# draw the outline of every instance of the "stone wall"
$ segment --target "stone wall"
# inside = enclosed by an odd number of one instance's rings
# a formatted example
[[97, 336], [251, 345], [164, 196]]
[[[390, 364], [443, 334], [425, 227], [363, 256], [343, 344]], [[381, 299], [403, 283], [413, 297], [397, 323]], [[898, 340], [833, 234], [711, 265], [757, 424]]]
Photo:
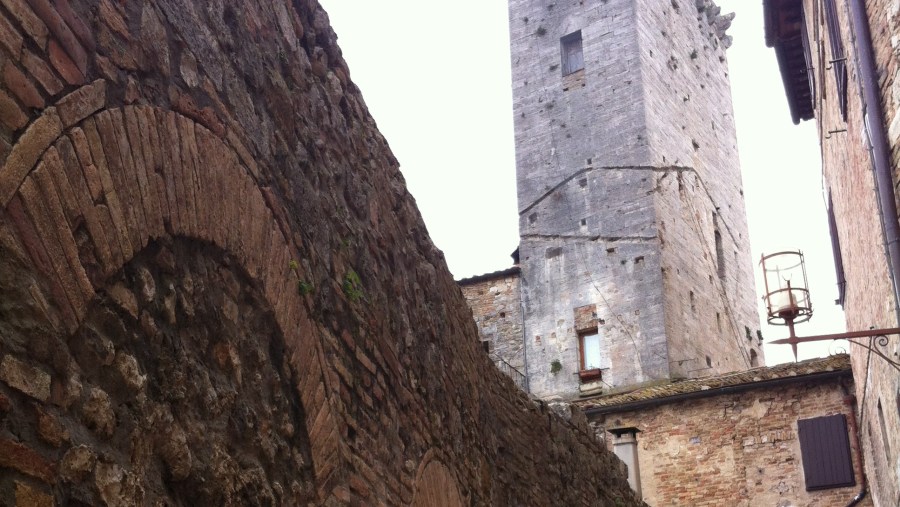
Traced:
[[121, 3], [108, 0], [0, 0], [0, 496], [15, 505], [253, 504], [274, 505], [432, 505], [439, 497], [445, 505], [635, 505], [618, 460], [599, 446], [578, 414], [563, 420], [524, 395], [482, 354], [470, 313], [438, 250], [434, 248], [391, 154], [351, 80], [324, 12], [314, 0], [198, 3], [167, 0]]
[[[725, 55], [727, 18], [710, 2], [611, 0], [556, 4], [524, 0], [510, 0], [510, 21], [523, 305], [525, 309], [525, 345], [529, 362], [529, 383], [536, 396], [571, 398], [600, 389], [617, 389], [657, 379], [705, 375], [750, 367], [751, 348], [761, 360], [760, 344], [755, 340], [758, 321]], [[593, 325], [602, 337], [603, 379], [590, 385], [579, 382], [579, 341], [574, 312], [589, 307], [596, 316]], [[581, 34], [584, 69], [563, 77], [560, 67], [560, 39], [579, 30]], [[722, 237], [723, 260], [718, 258], [715, 231]], [[563, 366], [556, 375], [549, 371], [556, 362]]]
[[[823, 170], [832, 201], [845, 276], [847, 281], [844, 307], [848, 330], [897, 327], [896, 309], [884, 246], [885, 242], [875, 190], [875, 182], [865, 122], [858, 54], [857, 34], [853, 32], [848, 1], [836, 2], [842, 40], [847, 60], [847, 119], [841, 117], [834, 71], [825, 63], [832, 58], [828, 30], [818, 2], [804, 1], [808, 34], [820, 43], [812, 46], [824, 49], [813, 53], [816, 90], [815, 114], [822, 148]], [[868, 352], [861, 347], [851, 346], [858, 399], [866, 401], [861, 414], [866, 469], [872, 483], [871, 491], [878, 505], [896, 505], [900, 500], [900, 374], [874, 355], [870, 362]], [[886, 131], [893, 161], [894, 182], [900, 181], [897, 162], [900, 158], [900, 86], [896, 33], [900, 28], [900, 15], [897, 2], [875, 0], [865, 2], [873, 45]], [[894, 336], [883, 351], [896, 360], [900, 351], [900, 339]]]
[[[647, 504], [690, 507], [733, 505], [737, 507], [802, 505], [807, 506], [823, 506], [846, 505], [858, 492], [861, 484], [857, 466], [859, 457], [853, 430], [848, 429], [856, 486], [806, 492], [802, 457], [797, 432], [797, 420], [837, 414], [846, 414], [849, 427], [851, 408], [844, 403], [844, 391], [852, 393], [853, 385], [850, 371], [845, 369], [843, 375], [815, 381], [792, 379], [789, 383], [775, 386], [761, 383], [759, 387], [735, 393], [720, 392], [713, 388], [705, 392], [702, 398], [680, 401], [659, 400], [657, 404], [629, 410], [606, 406], [604, 415], [591, 416], [592, 423], [600, 434], [611, 428], [636, 427], [641, 431], [637, 434], [638, 456], [643, 497]], [[611, 450], [614, 438], [610, 435], [606, 440]], [[872, 505], [869, 499], [858, 505]]]
[[726, 51], [731, 38], [723, 34], [734, 14], [723, 15], [713, 2], [678, 1], [661, 3], [651, 0], [641, 0], [637, 8], [647, 116], [652, 166], [677, 168], [655, 174], [655, 207], [661, 241], [663, 278], [666, 292], [665, 313], [670, 365], [674, 376], [694, 377], [750, 368], [751, 350], [763, 364], [763, 351], [756, 334], [760, 328], [751, 253]]
[[526, 370], [524, 351], [522, 313], [519, 271], [517, 267], [495, 274], [488, 274], [459, 281], [459, 285], [468, 305], [472, 311], [481, 340], [487, 343], [489, 357], [503, 360], [523, 374]]

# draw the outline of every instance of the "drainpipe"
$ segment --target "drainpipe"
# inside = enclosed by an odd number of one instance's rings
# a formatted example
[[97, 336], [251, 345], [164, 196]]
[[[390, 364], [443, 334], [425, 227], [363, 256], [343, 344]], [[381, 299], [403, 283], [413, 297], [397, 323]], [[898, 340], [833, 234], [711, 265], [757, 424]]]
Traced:
[[853, 497], [846, 507], [852, 507], [856, 505], [866, 497], [867, 493], [867, 479], [864, 468], [861, 439], [856, 417], [856, 397], [848, 393], [846, 387], [842, 382], [841, 387], [846, 394], [843, 400], [845, 405], [850, 409], [849, 412], [850, 431], [854, 435], [857, 448], [857, 462], [861, 485], [860, 490], [854, 498]]
[[874, 167], [877, 194], [886, 246], [890, 275], [894, 292], [896, 320], [900, 323], [900, 289], [897, 284], [900, 279], [900, 231], [891, 170], [890, 152], [884, 127], [885, 123], [880, 98], [871, 34], [863, 0], [849, 0], [849, 5], [854, 32], [856, 36], [857, 62], [864, 103], [864, 121]]

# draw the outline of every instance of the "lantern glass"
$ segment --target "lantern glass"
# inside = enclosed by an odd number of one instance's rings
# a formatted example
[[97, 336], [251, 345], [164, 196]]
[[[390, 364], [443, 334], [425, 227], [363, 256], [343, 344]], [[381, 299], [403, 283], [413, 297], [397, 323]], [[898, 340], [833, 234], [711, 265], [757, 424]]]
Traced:
[[763, 298], [766, 305], [769, 324], [785, 325], [790, 322], [797, 323], [806, 321], [812, 316], [812, 310], [808, 288], [803, 255], [800, 251], [787, 251], [763, 256], [760, 264], [763, 271], [766, 292]]

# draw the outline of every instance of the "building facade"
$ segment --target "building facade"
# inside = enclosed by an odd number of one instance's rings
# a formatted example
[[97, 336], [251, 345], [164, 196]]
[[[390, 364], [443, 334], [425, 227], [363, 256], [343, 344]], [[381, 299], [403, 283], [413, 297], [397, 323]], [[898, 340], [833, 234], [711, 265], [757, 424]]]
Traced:
[[[626, 393], [579, 401], [600, 436], [605, 438], [609, 448], [622, 456], [639, 478], [629, 477], [648, 505], [690, 507], [731, 505], [737, 507], [774, 506], [845, 506], [856, 497], [863, 481], [852, 394], [854, 388], [848, 355], [841, 355], [647, 387]], [[872, 505], [868, 498], [856, 505]]]
[[[522, 319], [522, 336], [504, 337], [499, 341], [522, 340], [520, 357], [503, 358], [521, 366], [531, 392], [538, 397], [571, 399], [669, 378], [688, 378], [744, 369], [763, 363], [749, 245], [725, 51], [731, 40], [724, 34], [731, 20], [709, 1], [660, 3], [648, 0], [593, 0], [567, 3], [527, 0], [509, 1], [520, 238], [518, 284]], [[480, 289], [467, 288], [474, 280], [461, 282], [472, 302]], [[494, 330], [481, 326], [482, 334], [500, 337]]]
[[[895, 328], [898, 324], [897, 289], [900, 249], [895, 187], [900, 177], [900, 70], [898, 48], [900, 32], [900, 5], [886, 0], [766, 0], [766, 43], [775, 49], [794, 123], [815, 119], [819, 131], [824, 179], [828, 196], [830, 222], [841, 292], [838, 302], [844, 306], [848, 330]], [[857, 396], [860, 401], [859, 418], [870, 493], [878, 506], [900, 505], [900, 371], [864, 346], [874, 346], [875, 350], [896, 362], [900, 356], [900, 338], [890, 335], [883, 340], [858, 340], [850, 345]]]

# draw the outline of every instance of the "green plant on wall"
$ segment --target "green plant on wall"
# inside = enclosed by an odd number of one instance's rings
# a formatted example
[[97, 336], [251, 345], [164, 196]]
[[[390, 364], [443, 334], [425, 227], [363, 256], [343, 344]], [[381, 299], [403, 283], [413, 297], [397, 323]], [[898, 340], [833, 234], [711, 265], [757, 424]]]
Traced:
[[555, 375], [561, 371], [562, 367], [561, 363], [558, 359], [554, 359], [550, 364], [550, 370], [551, 374]]
[[310, 294], [314, 291], [314, 287], [313, 283], [305, 280], [300, 277], [299, 269], [299, 265], [297, 261], [293, 259], [289, 261], [289, 267], [294, 274], [297, 279], [297, 287], [298, 293], [302, 296]]
[[362, 284], [358, 274], [352, 269], [346, 273], [343, 282], [342, 287], [345, 294], [351, 301], [355, 302], [360, 300], [363, 296]]
[[314, 291], [314, 286], [312, 283], [305, 280], [298, 280], [298, 291], [300, 295], [304, 296], [310, 294]]

